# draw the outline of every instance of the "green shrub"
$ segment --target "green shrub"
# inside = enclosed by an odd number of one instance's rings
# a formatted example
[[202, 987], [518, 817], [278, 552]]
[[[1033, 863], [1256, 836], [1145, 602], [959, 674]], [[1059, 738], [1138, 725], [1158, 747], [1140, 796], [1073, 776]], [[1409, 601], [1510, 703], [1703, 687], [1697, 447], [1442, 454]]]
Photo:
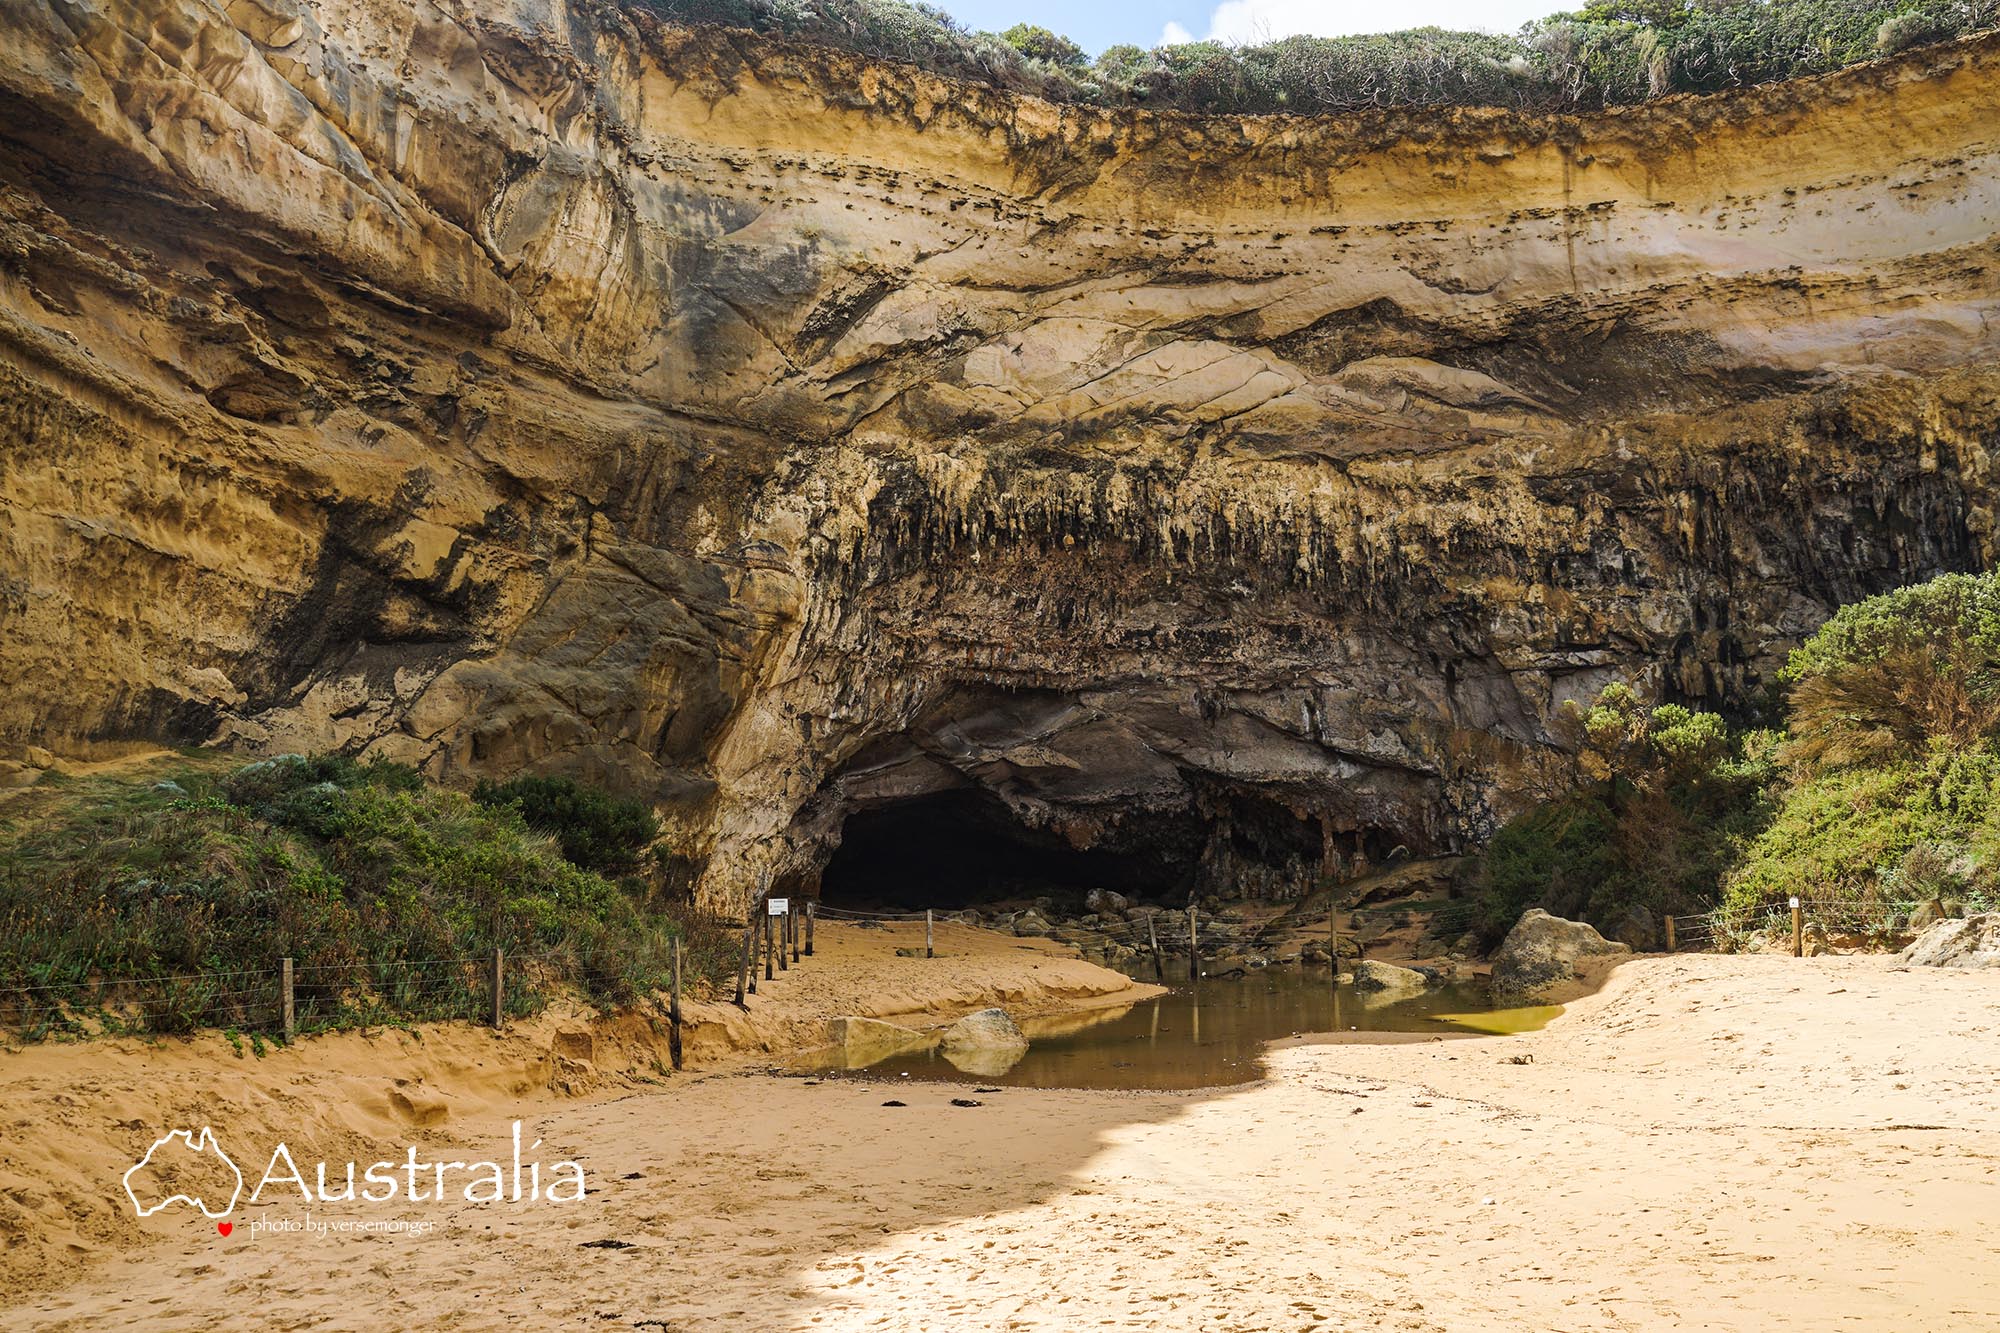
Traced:
[[1498, 830], [1477, 866], [1481, 933], [1490, 940], [1504, 934], [1527, 908], [1536, 907], [1612, 930], [1635, 907], [1652, 916], [1686, 913], [1712, 905], [1720, 884], [1769, 814], [1770, 737], [1732, 735], [1719, 716], [1671, 704], [1647, 707], [1629, 687], [1614, 682], [1587, 707], [1567, 706], [1557, 729], [1576, 754], [1578, 782], [1572, 791], [1527, 812]]
[[1749, 845], [1741, 864], [1728, 879], [1725, 907], [1743, 910], [1782, 901], [1794, 894], [1811, 899], [1905, 904], [1942, 896], [1947, 884], [1977, 892], [1989, 886], [1994, 851], [2000, 844], [2000, 757], [1985, 748], [1836, 769], [1795, 779], [1778, 794], [1773, 819]]
[[[235, 767], [208, 755], [133, 777], [48, 780], [0, 805], [0, 1006], [0, 1020], [30, 1032], [83, 1008], [101, 1008], [110, 1020], [160, 1032], [229, 1025], [268, 1031], [275, 1017], [277, 962], [294, 958], [299, 1022], [305, 1028], [484, 1014], [490, 1002], [482, 960], [497, 946], [516, 959], [506, 1000], [511, 1012], [526, 1012], [557, 991], [574, 989], [603, 1004], [627, 1002], [665, 984], [673, 939], [687, 941], [690, 976], [721, 977], [734, 964], [737, 927], [687, 913], [672, 918], [644, 911], [628, 889], [566, 859], [548, 836], [528, 826], [514, 801], [489, 806], [429, 784], [410, 768], [323, 756], [292, 756]], [[645, 832], [627, 811], [595, 820], [591, 837], [627, 849]], [[581, 807], [599, 813], [614, 806], [585, 795]]]
[[1786, 757], [1806, 772], [1852, 764], [1907, 759], [1940, 746], [1967, 748], [2000, 732], [2000, 575], [1953, 574], [1844, 607], [1790, 657], [1787, 667], [1791, 738]]
[[1990, 903], [2000, 892], [2000, 574], [1951, 574], [1842, 607], [1790, 657], [1785, 671], [1787, 730], [1778, 736], [1732, 737], [1717, 717], [1670, 705], [1649, 709], [1624, 685], [1609, 686], [1590, 707], [1567, 709], [1557, 732], [1576, 760], [1573, 788], [1501, 829], [1477, 866], [1487, 933], [1502, 931], [1529, 905], [1604, 924], [1633, 904], [1677, 914], [1717, 902], [1731, 914], [1756, 913], [1797, 895], [1821, 906], [1851, 904], [1867, 909], [1851, 919], [1881, 918], [1932, 898]]
[[659, 821], [646, 804], [562, 777], [525, 777], [498, 783], [483, 779], [475, 788], [474, 800], [483, 806], [515, 808], [528, 825], [556, 837], [566, 858], [582, 868], [613, 874], [626, 874], [638, 869], [643, 851], [660, 835]]
[[1495, 835], [1484, 854], [1486, 886], [1479, 903], [1479, 929], [1486, 938], [1498, 939], [1532, 906], [1573, 918], [1582, 914], [1591, 898], [1625, 879], [1615, 848], [1615, 819], [1601, 800], [1585, 795], [1572, 800], [1545, 805], [1509, 822]]
[[1082, 70], [1090, 63], [1087, 55], [1077, 44], [1042, 27], [1026, 24], [1016, 24], [1001, 34], [1002, 40], [1026, 57], [1065, 70]]

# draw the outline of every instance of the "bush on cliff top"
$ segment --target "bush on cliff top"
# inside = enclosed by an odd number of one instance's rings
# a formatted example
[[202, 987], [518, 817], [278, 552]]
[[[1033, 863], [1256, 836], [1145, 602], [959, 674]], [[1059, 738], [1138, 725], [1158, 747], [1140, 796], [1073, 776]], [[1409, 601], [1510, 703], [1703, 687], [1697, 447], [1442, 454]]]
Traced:
[[413, 769], [331, 756], [291, 756], [240, 766], [194, 756], [119, 777], [49, 778], [0, 807], [0, 1023], [32, 1028], [73, 1007], [96, 1007], [150, 1031], [230, 1024], [271, 1029], [278, 959], [294, 958], [302, 1027], [483, 1015], [491, 1003], [481, 960], [497, 945], [512, 958], [509, 1011], [525, 1012], [563, 989], [609, 1004], [629, 1001], [665, 983], [672, 938], [687, 938], [693, 975], [722, 975], [734, 963], [734, 932], [693, 918], [671, 919], [641, 910], [642, 885], [616, 882], [570, 862], [510, 804], [489, 807], [425, 782]]
[[1200, 42], [1154, 48], [1112, 46], [1090, 63], [1072, 41], [1046, 30], [1018, 24], [1003, 35], [967, 31], [940, 8], [889, 0], [636, 0], [635, 4], [675, 22], [750, 28], [913, 65], [942, 75], [1061, 101], [1109, 105], [1136, 104], [1201, 113], [1322, 113], [1378, 106], [1480, 105], [1551, 111], [1598, 108], [1682, 92], [1708, 92], [1822, 73], [1919, 45], [1986, 30], [2000, 21], [2000, 0], [1751, 0], [1736, 3], [1683, 0], [1595, 0], [1579, 12], [1553, 15], [1508, 36], [1425, 29], [1341, 38], [1293, 37], [1249, 47]]

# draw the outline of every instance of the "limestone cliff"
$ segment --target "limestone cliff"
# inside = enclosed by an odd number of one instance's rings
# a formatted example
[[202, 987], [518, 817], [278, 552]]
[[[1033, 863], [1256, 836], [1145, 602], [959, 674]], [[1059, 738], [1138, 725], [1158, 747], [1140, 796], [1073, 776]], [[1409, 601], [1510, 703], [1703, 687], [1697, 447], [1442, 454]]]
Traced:
[[1752, 699], [1787, 647], [1841, 601], [1937, 571], [1991, 563], [2000, 408], [2000, 39], [1930, 49], [1823, 79], [1576, 118], [1469, 112], [1220, 120], [1051, 106], [741, 33], [672, 29], [608, 0], [15, 0], [0, 15], [0, 745], [88, 755], [145, 739], [370, 750], [455, 778], [524, 768], [592, 775], [658, 801], [706, 897], [725, 904], [761, 869], [811, 875], [854, 815], [956, 793], [1060, 846], [1181, 867], [1243, 852], [1450, 850], [1478, 837], [1537, 780], [1553, 709], [1621, 674], [1715, 705]]

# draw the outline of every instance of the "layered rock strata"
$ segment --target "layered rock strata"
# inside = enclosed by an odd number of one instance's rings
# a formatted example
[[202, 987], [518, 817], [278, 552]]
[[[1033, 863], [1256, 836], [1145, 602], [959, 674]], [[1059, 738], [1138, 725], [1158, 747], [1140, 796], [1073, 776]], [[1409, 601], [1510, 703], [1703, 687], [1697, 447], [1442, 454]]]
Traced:
[[1579, 117], [1390, 111], [1333, 119], [1213, 119], [1053, 106], [742, 33], [662, 27], [637, 6], [533, 0], [20, 0], [0, 13], [0, 714], [17, 763], [163, 741], [383, 753], [455, 779], [527, 769], [603, 779], [658, 803], [698, 893], [724, 907], [769, 871], [783, 884], [816, 875], [857, 813], [1123, 864], [1147, 883], [1248, 860], [1292, 867], [1461, 849], [1549, 779], [1552, 714], [1617, 677], [1719, 707], [1754, 701], [1787, 648], [1843, 600], [1994, 557], [1989, 451], [2000, 428], [2000, 39], [1975, 39], [1814, 80]]

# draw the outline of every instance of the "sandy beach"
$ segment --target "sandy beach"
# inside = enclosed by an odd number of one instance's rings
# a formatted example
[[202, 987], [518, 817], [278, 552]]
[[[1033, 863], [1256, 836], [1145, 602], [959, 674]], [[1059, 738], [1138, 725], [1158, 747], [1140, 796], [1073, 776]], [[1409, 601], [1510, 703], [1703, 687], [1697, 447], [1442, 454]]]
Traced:
[[[1272, 1050], [1266, 1080], [1222, 1091], [1136, 1094], [807, 1080], [742, 1070], [571, 1094], [474, 1086], [466, 1071], [433, 1070], [449, 1112], [411, 1140], [497, 1151], [513, 1119], [588, 1172], [590, 1194], [578, 1205], [410, 1204], [384, 1212], [432, 1224], [426, 1235], [280, 1233], [241, 1226], [226, 1240], [197, 1218], [156, 1219], [17, 1275], [0, 1322], [10, 1328], [431, 1328], [1258, 1330], [1988, 1329], [2000, 1326], [2000, 1185], [1999, 976], [1896, 968], [1887, 959], [1682, 956], [1638, 958], [1541, 1034], [1386, 1045], [1296, 1043]], [[167, 1060], [105, 1045], [6, 1056], [12, 1140], [26, 1097], [69, 1116], [78, 1191], [116, 1189], [115, 1132], [79, 1132], [121, 1119], [117, 1065]], [[216, 1124], [259, 1086], [251, 1065], [214, 1084]], [[68, 1092], [23, 1084], [23, 1061], [76, 1069]], [[366, 1080], [353, 1069], [284, 1094], [288, 1106]], [[996, 937], [977, 947], [1027, 960], [1029, 972], [1064, 961]], [[350, 1104], [350, 1134], [384, 1132]], [[354, 1057], [340, 1037], [322, 1049], [322, 1064]], [[327, 1205], [324, 1216], [371, 1216], [361, 1205]], [[296, 1201], [238, 1214], [300, 1214]]]

